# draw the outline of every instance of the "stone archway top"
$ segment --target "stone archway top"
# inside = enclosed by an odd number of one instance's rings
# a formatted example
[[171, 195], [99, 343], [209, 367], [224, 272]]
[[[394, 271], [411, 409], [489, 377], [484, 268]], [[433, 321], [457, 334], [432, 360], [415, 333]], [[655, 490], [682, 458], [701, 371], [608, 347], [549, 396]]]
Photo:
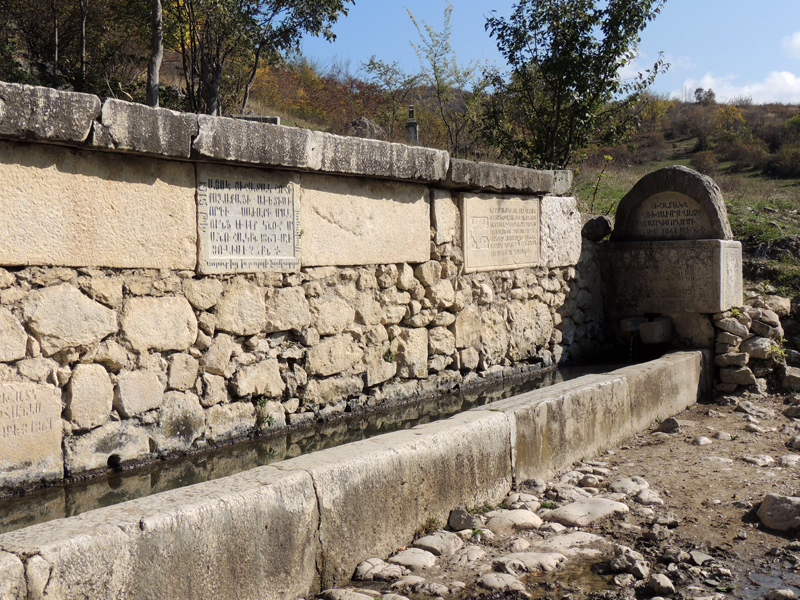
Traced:
[[[712, 239], [731, 240], [733, 237], [721, 191], [712, 179], [684, 166], [671, 166], [650, 173], [641, 178], [621, 201], [616, 211], [615, 226], [610, 238], [611, 242], [690, 239]], [[654, 209], [669, 209], [677, 206], [679, 210], [668, 213]], [[653, 202], [656, 196], [664, 202]]]

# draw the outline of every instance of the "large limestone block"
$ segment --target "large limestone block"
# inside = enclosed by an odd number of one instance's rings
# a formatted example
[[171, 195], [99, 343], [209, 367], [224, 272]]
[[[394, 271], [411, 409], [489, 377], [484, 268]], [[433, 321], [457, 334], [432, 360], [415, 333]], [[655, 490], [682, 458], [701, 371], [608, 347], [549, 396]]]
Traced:
[[206, 421], [207, 425], [206, 438], [212, 442], [220, 442], [245, 436], [252, 430], [255, 424], [255, 406], [249, 402], [236, 402], [231, 404], [213, 406], [206, 411]]
[[446, 178], [449, 161], [449, 156], [447, 152], [419, 146], [415, 146], [347, 136], [340, 136], [322, 132], [313, 131], [314, 140], [313, 167], [321, 171], [346, 174], [428, 182], [440, 182]]
[[99, 122], [94, 124], [92, 135], [92, 145], [106, 149], [184, 158], [189, 158], [191, 154], [192, 138], [198, 133], [197, 115], [189, 113], [181, 113], [162, 108], [155, 108], [140, 104], [113, 99], [106, 99], [103, 103]]
[[117, 380], [116, 392], [114, 396], [113, 406], [123, 418], [128, 418], [156, 408], [162, 403], [164, 388], [157, 373], [148, 371], [121, 372]]
[[481, 336], [482, 352], [485, 368], [501, 363], [508, 353], [509, 343], [508, 327], [504, 318], [494, 307], [481, 313]]
[[100, 115], [100, 98], [88, 94], [60, 91], [50, 88], [23, 85], [0, 82], [0, 136], [18, 139], [42, 139], [54, 142], [82, 142], [87, 139], [94, 119]]
[[303, 229], [301, 252], [301, 262], [303, 266], [349, 265], [399, 263], [403, 262], [418, 263], [427, 261], [430, 256], [430, 211], [427, 189], [419, 184], [361, 179], [337, 178], [306, 174], [301, 176], [301, 221]]
[[199, 310], [207, 310], [216, 305], [223, 291], [223, 283], [218, 279], [209, 277], [201, 279], [188, 279], [183, 281], [183, 291], [186, 298], [191, 303], [193, 307]]
[[450, 243], [455, 243], [459, 241], [461, 237], [460, 232], [460, 214], [457, 202], [449, 191], [441, 190], [432, 190], [432, 226], [437, 230], [433, 241], [437, 244]]
[[65, 417], [79, 427], [87, 429], [100, 425], [105, 422], [111, 412], [114, 393], [114, 388], [104, 367], [96, 364], [79, 364], [73, 371], [67, 387], [67, 397]]
[[426, 378], [428, 374], [428, 330], [424, 328], [401, 328], [392, 343], [391, 347], [394, 359], [398, 363], [397, 376], [404, 378]]
[[0, 142], [0, 238], [5, 241], [0, 247], [0, 265], [28, 265], [91, 266], [123, 268], [195, 269], [197, 241], [194, 168], [191, 164], [115, 154], [79, 151], [56, 146]]
[[633, 434], [631, 423], [632, 413], [629, 387], [625, 378], [616, 373], [608, 375], [595, 375], [582, 377], [486, 405], [486, 409], [507, 414], [512, 421], [515, 433], [513, 440], [514, 476], [519, 480], [546, 476], [570, 465], [581, 457], [593, 455], [602, 449], [612, 447]]
[[101, 340], [118, 329], [116, 313], [83, 295], [76, 287], [66, 283], [32, 292], [25, 301], [24, 314], [27, 325], [39, 342], [44, 355], [49, 356], [67, 348], [88, 345]]
[[434, 327], [429, 330], [428, 340], [429, 342], [429, 354], [438, 354], [448, 356], [455, 354], [455, 337], [446, 327]]
[[570, 197], [545, 196], [541, 202], [541, 265], [550, 268], [570, 266], [576, 265], [580, 259], [582, 244], [581, 230], [582, 226], [580, 214], [577, 208], [576, 198]]
[[146, 431], [133, 421], [110, 422], [82, 436], [74, 436], [68, 439], [65, 445], [65, 465], [67, 474], [72, 476], [99, 470], [104, 470], [110, 465], [122, 466], [149, 459], [150, 455], [149, 438]]
[[236, 373], [233, 384], [233, 389], [238, 396], [261, 395], [272, 397], [280, 397], [285, 388], [285, 384], [280, 375], [279, 364], [276, 359], [270, 359], [242, 368]]
[[495, 191], [500, 192], [514, 192], [534, 194], [551, 193], [554, 187], [554, 173], [550, 171], [544, 171], [512, 166], [481, 162], [476, 162], [460, 159], [451, 159], [448, 177], [448, 183], [462, 189]]
[[200, 157], [247, 163], [298, 168], [309, 168], [313, 166], [314, 137], [311, 131], [304, 129], [264, 124], [244, 120], [198, 115], [199, 132], [193, 143], [193, 149]]
[[153, 349], [158, 351], [177, 350], [185, 350], [192, 346], [197, 338], [198, 324], [192, 307], [184, 297], [135, 297], [129, 299], [125, 304], [121, 319], [121, 329], [134, 348], [141, 350]]
[[236, 335], [252, 335], [262, 330], [266, 321], [266, 312], [264, 300], [264, 291], [259, 287], [241, 279], [237, 279], [225, 293], [222, 298], [217, 304], [216, 312], [217, 320], [217, 329]]
[[82, 514], [72, 519], [53, 521], [0, 536], [0, 545], [11, 552], [40, 557], [38, 572], [45, 573], [35, 597], [82, 598], [205, 598], [225, 597], [282, 599], [305, 596], [314, 584], [316, 558], [319, 552], [317, 503], [310, 475], [300, 472], [282, 472], [272, 467], [260, 467], [234, 476], [166, 492]]
[[25, 569], [23, 564], [17, 556], [4, 552], [0, 552], [0, 597], [9, 600], [24, 600], [28, 599], [25, 575]]
[[519, 361], [535, 355], [539, 349], [548, 343], [554, 330], [553, 320], [548, 306], [542, 303], [530, 301], [531, 302], [512, 301], [509, 306], [509, 320], [511, 328], [509, 354], [512, 361]]
[[289, 330], [300, 331], [308, 327], [312, 321], [309, 305], [302, 287], [276, 289], [267, 299], [265, 307], [266, 317], [265, 331], [269, 333]]
[[196, 439], [204, 433], [206, 423], [205, 415], [198, 397], [192, 393], [185, 393], [173, 391], [165, 394], [159, 410], [158, 428], [153, 437], [157, 447], [157, 451], [161, 454], [181, 453], [189, 449]]
[[375, 346], [369, 347], [365, 350], [366, 380], [366, 385], [370, 387], [386, 381], [394, 376], [397, 371], [397, 364], [394, 359], [389, 350], [388, 344], [385, 346]]
[[363, 356], [363, 352], [349, 334], [341, 334], [323, 339], [320, 343], [309, 349], [307, 353], [306, 370], [309, 375], [318, 375], [327, 376], [342, 372], [359, 362]]
[[19, 322], [8, 309], [4, 307], [0, 307], [0, 362], [10, 362], [25, 358], [28, 338], [27, 333]]
[[480, 343], [481, 331], [481, 312], [476, 304], [470, 304], [457, 314], [456, 320], [453, 326], [457, 348], [466, 348]]
[[347, 377], [336, 377], [319, 380], [315, 379], [309, 381], [303, 397], [305, 406], [318, 407], [323, 407], [349, 397], [358, 396], [364, 388], [364, 382], [361, 376], [349, 376]]
[[52, 386], [27, 383], [0, 383], [0, 472], [2, 476], [0, 487], [19, 487], [33, 483], [46, 483], [63, 477], [61, 406], [61, 391]]
[[313, 320], [313, 325], [317, 330], [320, 335], [332, 335], [342, 333], [348, 325], [354, 321], [356, 312], [354, 306], [341, 297], [332, 294], [328, 294], [323, 296], [315, 298], [310, 298], [309, 303], [310, 310]]
[[387, 556], [396, 549], [397, 540], [410, 539], [430, 517], [445, 523], [453, 506], [472, 506], [496, 502], [506, 494], [511, 484], [510, 425], [505, 416], [497, 413], [468, 411], [443, 422], [432, 423], [277, 463], [282, 470], [306, 472], [312, 476], [320, 505], [320, 537], [323, 541], [321, 582], [323, 589], [350, 580], [354, 565], [374, 556]]

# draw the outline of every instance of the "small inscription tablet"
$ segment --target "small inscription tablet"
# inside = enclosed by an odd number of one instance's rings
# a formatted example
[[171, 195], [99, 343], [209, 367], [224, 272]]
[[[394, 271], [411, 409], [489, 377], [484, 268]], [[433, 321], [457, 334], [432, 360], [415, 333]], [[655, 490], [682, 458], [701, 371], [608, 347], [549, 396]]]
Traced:
[[629, 234], [636, 239], [667, 240], [685, 240], [709, 238], [713, 233], [709, 217], [705, 211], [697, 201], [684, 194], [669, 191], [658, 193], [643, 200], [633, 214], [628, 228]]
[[539, 265], [541, 239], [540, 228], [540, 198], [523, 199], [514, 197], [503, 197], [484, 195], [464, 196], [462, 212], [463, 217], [465, 272], [528, 267]]
[[203, 274], [266, 271], [296, 272], [300, 267], [300, 238], [298, 185], [283, 178], [257, 180], [219, 177], [201, 172], [198, 176], [198, 203], [199, 271]]

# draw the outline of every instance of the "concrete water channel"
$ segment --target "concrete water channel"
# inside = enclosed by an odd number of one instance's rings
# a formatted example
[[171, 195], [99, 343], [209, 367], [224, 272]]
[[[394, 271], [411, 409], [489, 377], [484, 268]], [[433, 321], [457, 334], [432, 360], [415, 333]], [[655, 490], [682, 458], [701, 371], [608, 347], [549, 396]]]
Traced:
[[655, 418], [673, 415], [690, 405], [709, 387], [708, 358], [700, 351], [674, 353], [646, 363], [577, 378], [477, 406], [444, 419], [256, 467], [240, 473], [42, 523], [0, 535], [0, 578], [9, 589], [62, 598], [296, 598], [349, 580], [357, 563], [372, 556], [387, 556], [431, 518], [444, 522], [452, 508], [499, 502], [517, 481], [547, 476], [583, 457], [590, 457], [647, 427]]

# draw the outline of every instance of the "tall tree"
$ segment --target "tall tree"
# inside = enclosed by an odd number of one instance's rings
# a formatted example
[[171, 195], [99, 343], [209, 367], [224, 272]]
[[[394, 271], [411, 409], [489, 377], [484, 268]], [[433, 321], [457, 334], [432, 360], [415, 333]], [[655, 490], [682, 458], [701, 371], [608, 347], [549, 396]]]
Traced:
[[222, 114], [221, 96], [226, 67], [237, 58], [249, 61], [257, 67], [260, 60], [274, 61], [297, 46], [303, 34], [321, 35], [330, 40], [335, 39], [331, 27], [341, 15], [347, 15], [346, 5], [355, 0], [167, 0], [165, 11], [170, 21], [168, 46], [181, 51], [190, 104], [193, 109], [215, 115]]
[[151, 55], [148, 64], [146, 91], [146, 101], [149, 106], [158, 107], [159, 101], [159, 90], [160, 70], [164, 53], [163, 12], [161, 0], [151, 0], [152, 4], [151, 13], [152, 30], [151, 33]]
[[565, 168], [595, 139], [605, 144], [616, 142], [636, 123], [636, 105], [658, 73], [666, 71], [668, 66], [660, 55], [651, 68], [625, 81], [619, 72], [636, 57], [639, 34], [659, 13], [666, 0], [519, 0], [509, 19], [491, 16], [485, 25], [510, 67], [508, 74], [495, 73], [490, 77], [494, 92], [487, 106], [484, 131], [488, 141], [498, 147], [505, 158], [516, 164], [545, 168]]

